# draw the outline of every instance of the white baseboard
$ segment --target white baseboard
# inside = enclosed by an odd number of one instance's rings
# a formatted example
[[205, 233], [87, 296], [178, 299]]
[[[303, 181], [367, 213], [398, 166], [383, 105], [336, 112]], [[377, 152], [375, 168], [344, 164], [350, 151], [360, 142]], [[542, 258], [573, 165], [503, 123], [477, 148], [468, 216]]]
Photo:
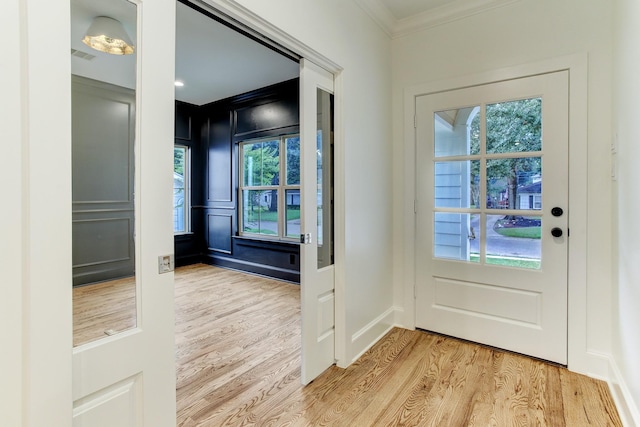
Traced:
[[576, 370], [569, 366], [570, 370], [586, 375], [593, 378], [608, 382], [610, 377], [610, 370], [611, 356], [607, 354], [592, 350], [588, 350], [586, 353], [586, 364], [583, 370]]
[[[352, 335], [350, 346], [351, 348], [350, 354], [355, 354], [348, 362], [349, 365], [354, 362], [359, 358], [395, 326], [395, 307], [390, 307], [390, 308], [373, 320], [368, 324]], [[342, 366], [339, 362], [338, 367], [345, 368], [348, 366]]]
[[589, 369], [588, 376], [606, 381], [624, 427], [640, 427], [640, 413], [637, 405], [632, 396], [620, 371], [614, 358], [610, 355], [592, 351], [587, 352], [589, 360]]
[[609, 357], [609, 366], [608, 385], [617, 408], [624, 427], [640, 427], [640, 412], [637, 403], [633, 399], [625, 380], [620, 371], [613, 357]]

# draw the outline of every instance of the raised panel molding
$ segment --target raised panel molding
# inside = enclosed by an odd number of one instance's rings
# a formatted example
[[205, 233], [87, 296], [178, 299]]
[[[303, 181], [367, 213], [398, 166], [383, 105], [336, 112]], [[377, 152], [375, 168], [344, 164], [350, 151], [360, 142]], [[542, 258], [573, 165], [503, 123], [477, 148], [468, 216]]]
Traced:
[[228, 254], [232, 254], [232, 238], [233, 218], [233, 214], [219, 214], [209, 213], [207, 216], [207, 244], [208, 250]]
[[192, 109], [189, 104], [178, 101], [176, 101], [175, 114], [175, 126], [174, 124], [175, 139], [181, 140], [188, 141], [192, 140], [192, 132], [193, 126], [192, 113]]
[[206, 179], [207, 185], [207, 202], [223, 202], [234, 203], [234, 198], [233, 184], [234, 182], [233, 176], [235, 169], [235, 165], [233, 153], [234, 146], [231, 141], [231, 134], [230, 113], [226, 112], [218, 117], [211, 117], [208, 124], [209, 134], [209, 139], [206, 145], [207, 153]]
[[73, 233], [74, 239], [73, 252], [74, 268], [103, 265], [116, 262], [132, 260], [132, 247], [129, 240], [131, 235], [131, 218], [99, 218], [93, 219], [73, 220]]
[[84, 78], [73, 76], [72, 97], [72, 115], [73, 119], [72, 136], [73, 203], [132, 203], [133, 191], [133, 159], [135, 132], [135, 93], [128, 89]]
[[135, 266], [133, 237], [134, 205], [135, 92], [129, 89], [74, 75], [72, 81], [72, 192], [73, 286], [133, 275]]
[[141, 388], [139, 384], [139, 375], [96, 392], [74, 403], [73, 414], [73, 427], [108, 427], [116, 425], [120, 427], [133, 427], [141, 425], [142, 415], [140, 410], [141, 404]]
[[277, 100], [279, 101], [270, 102], [259, 105], [253, 105], [235, 110], [235, 121], [236, 125], [235, 134], [236, 138], [255, 133], [295, 126], [299, 125], [299, 115], [297, 105], [293, 105], [289, 100]]

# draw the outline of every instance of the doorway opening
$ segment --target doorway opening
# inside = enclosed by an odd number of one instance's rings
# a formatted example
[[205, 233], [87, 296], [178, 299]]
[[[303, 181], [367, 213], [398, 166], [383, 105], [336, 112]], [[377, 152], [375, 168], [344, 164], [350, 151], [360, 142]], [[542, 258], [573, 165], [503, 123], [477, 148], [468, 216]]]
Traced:
[[[239, 37], [260, 48], [243, 54], [228, 33], [213, 37], [197, 34], [186, 37], [190, 51], [202, 55], [203, 47], [209, 47], [211, 40], [222, 40], [223, 47], [236, 46], [225, 54], [217, 54], [223, 60], [209, 68], [198, 62], [182, 61], [179, 50], [176, 63], [187, 65], [185, 73], [176, 69], [176, 109], [173, 183], [175, 255], [159, 256], [160, 273], [172, 270], [175, 265], [198, 270], [198, 274], [213, 271], [209, 264], [275, 278], [289, 282], [300, 282], [300, 250], [299, 243], [303, 206], [311, 215], [311, 232], [318, 223], [318, 234], [312, 233], [305, 240], [319, 253], [313, 252], [313, 271], [323, 269], [324, 277], [331, 277], [331, 287], [313, 300], [331, 322], [322, 324], [332, 364], [334, 359], [333, 342], [333, 250], [333, 232], [325, 226], [334, 222], [326, 214], [333, 210], [332, 202], [331, 175], [319, 169], [332, 162], [333, 118], [333, 75], [307, 65], [307, 75], [322, 76], [313, 83], [313, 97], [307, 96], [309, 123], [318, 122], [304, 133], [302, 128], [299, 73], [306, 71], [304, 65], [285, 52], [275, 51], [274, 46], [243, 33]], [[253, 87], [233, 89], [235, 80], [215, 81], [211, 88], [193, 84], [193, 70], [200, 70], [209, 81], [225, 72], [234, 77], [256, 75], [259, 82], [251, 81]], [[132, 334], [140, 335], [140, 329], [124, 335], [119, 328], [105, 328], [109, 321], [105, 315], [105, 322], [90, 341], [114, 335], [108, 342], [115, 342]], [[220, 22], [209, 14], [178, 2], [177, 10], [195, 11], [194, 20], [205, 19], [208, 27]], [[306, 171], [313, 171], [309, 196], [302, 190], [301, 165], [307, 161]], [[292, 75], [271, 73], [267, 64], [285, 62]], [[224, 284], [232, 286], [252, 281], [256, 276], [236, 276]], [[303, 162], [300, 146], [303, 132], [312, 146]], [[132, 310], [134, 318], [140, 310], [140, 297], [135, 294], [135, 279], [130, 284], [134, 290]], [[230, 66], [244, 55], [255, 62], [235, 68]], [[207, 93], [208, 89], [232, 90], [212, 97], [197, 99]], [[135, 233], [122, 230], [123, 239], [135, 241]], [[111, 286], [119, 276], [103, 278], [102, 283]], [[187, 18], [185, 27], [193, 32], [198, 26]], [[86, 281], [84, 289], [96, 289], [95, 281]], [[296, 288], [298, 315], [300, 310], [299, 287], [287, 284]], [[247, 302], [244, 295], [236, 294], [236, 300]], [[312, 204], [312, 209], [306, 209], [305, 197]], [[127, 197], [132, 201], [136, 192], [129, 191]], [[197, 291], [189, 296], [200, 301]], [[257, 288], [270, 287], [264, 281]], [[136, 270], [132, 251], [129, 257]], [[135, 101], [135, 81], [131, 89]], [[178, 22], [178, 40], [182, 28]], [[128, 328], [136, 329], [135, 323]], [[82, 1], [84, 7], [90, 2]], [[274, 55], [280, 60], [272, 61]]]

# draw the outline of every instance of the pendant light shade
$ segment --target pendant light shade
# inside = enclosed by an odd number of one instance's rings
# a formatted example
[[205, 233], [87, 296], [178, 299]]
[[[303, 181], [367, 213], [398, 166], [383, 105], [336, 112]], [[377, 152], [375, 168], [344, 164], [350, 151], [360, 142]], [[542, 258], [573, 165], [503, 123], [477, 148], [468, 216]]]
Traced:
[[99, 51], [111, 54], [120, 55], [125, 55], [134, 53], [134, 47], [132, 42], [121, 23], [121, 22], [112, 18], [103, 16], [99, 16], [94, 19], [82, 41], [88, 46]]

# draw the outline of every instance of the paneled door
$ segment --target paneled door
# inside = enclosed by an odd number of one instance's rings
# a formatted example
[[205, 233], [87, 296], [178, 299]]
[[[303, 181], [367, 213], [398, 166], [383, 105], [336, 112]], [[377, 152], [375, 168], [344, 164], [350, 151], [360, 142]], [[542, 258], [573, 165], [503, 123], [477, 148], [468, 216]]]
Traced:
[[416, 101], [416, 206], [416, 327], [501, 348], [563, 364], [567, 364], [567, 259], [569, 240], [568, 215], [568, 73], [563, 71], [420, 96]]
[[[174, 340], [174, 292], [171, 256], [173, 249], [172, 214], [174, 93], [175, 2], [167, 0], [137, 0], [130, 3], [122, 0], [101, 3], [87, 16], [109, 16], [121, 21], [133, 42], [135, 51], [135, 88], [134, 187], [135, 270], [136, 320], [134, 328], [112, 334], [108, 329], [101, 338], [73, 348], [73, 427], [93, 427], [174, 426], [176, 418]], [[131, 56], [117, 55], [95, 52], [102, 59], [118, 62], [122, 69]], [[119, 304], [106, 297], [103, 304]], [[73, 7], [87, 7], [83, 2]]]
[[303, 384], [307, 384], [335, 362], [335, 332], [334, 305], [335, 299], [333, 217], [333, 103], [334, 81], [333, 74], [304, 59], [301, 62], [300, 87], [301, 134], [301, 208], [301, 299], [302, 321], [302, 366], [301, 379]]

